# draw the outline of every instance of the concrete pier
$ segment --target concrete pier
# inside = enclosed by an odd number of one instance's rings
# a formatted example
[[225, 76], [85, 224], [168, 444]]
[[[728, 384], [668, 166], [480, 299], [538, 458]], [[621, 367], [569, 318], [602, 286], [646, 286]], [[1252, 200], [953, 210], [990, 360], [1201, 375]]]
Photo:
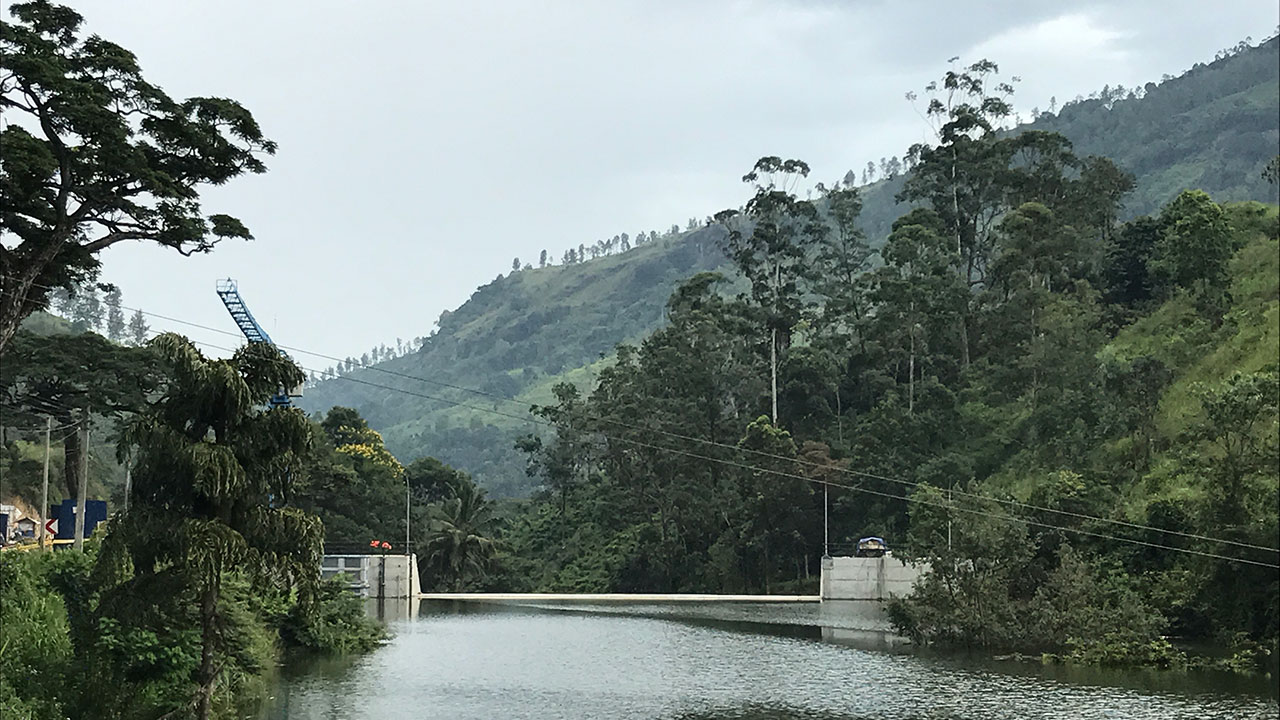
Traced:
[[323, 556], [321, 569], [322, 577], [327, 578], [343, 575], [353, 591], [363, 598], [417, 598], [421, 593], [415, 555], [350, 554], [333, 554]]
[[884, 601], [895, 596], [904, 596], [911, 592], [915, 582], [927, 568], [923, 565], [913, 565], [891, 556], [876, 557], [830, 557], [822, 559], [820, 593], [822, 601], [838, 600], [861, 601]]

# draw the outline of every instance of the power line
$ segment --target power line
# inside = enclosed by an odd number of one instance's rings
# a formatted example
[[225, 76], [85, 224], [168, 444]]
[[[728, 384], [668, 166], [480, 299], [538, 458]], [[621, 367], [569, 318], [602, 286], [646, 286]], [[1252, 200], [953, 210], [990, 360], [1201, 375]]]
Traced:
[[[644, 427], [616, 419], [588, 413], [586, 418], [641, 432], [653, 433], [684, 441], [697, 443], [816, 469], [902, 485], [914, 489], [936, 487], [925, 483], [880, 475], [845, 467], [824, 465], [799, 458], [793, 458], [657, 428]], [[1139, 523], [1035, 505], [1008, 498], [997, 498], [962, 490], [951, 489], [955, 495], [1068, 517], [1191, 539], [1274, 553], [1280, 552], [1277, 548], [1145, 525]], [[330, 379], [342, 380], [390, 391], [401, 392], [476, 411], [552, 427], [550, 423], [528, 416], [502, 412], [495, 409], [478, 407], [440, 397], [426, 395], [403, 389], [341, 375]], [[480, 390], [429, 379], [355, 361], [360, 368], [401, 378], [473, 394], [509, 404], [522, 404], [518, 401]], [[147, 316], [229, 336], [240, 338], [242, 334], [122, 305], [120, 309], [135, 311]], [[337, 362], [347, 362], [340, 358], [296, 347], [276, 344], [277, 348]], [[208, 343], [196, 343], [226, 351], [235, 350]], [[315, 374], [315, 369], [298, 366], [302, 369]], [[36, 283], [40, 287], [51, 290], [56, 288]], [[602, 434], [608, 439], [627, 440]], [[834, 487], [847, 487], [834, 483], [827, 483]]]
[[23, 407], [19, 405], [7, 404], [10, 409], [16, 412], [24, 412], [59, 416], [84, 410], [84, 407], [37, 397], [27, 397], [22, 402], [30, 407]]
[[[818, 484], [919, 504], [953, 510], [1005, 521], [1019, 523], [1101, 539], [1257, 566], [1280, 569], [1280, 564], [1271, 563], [1111, 535], [1081, 529], [1065, 527], [1043, 522], [943, 503], [831, 481], [704, 455], [688, 451], [600, 433], [607, 439], [743, 469]], [[552, 423], [534, 418], [527, 418], [491, 409], [468, 405], [457, 401], [343, 376], [343, 380], [449, 404], [454, 406], [516, 419], [554, 428]], [[230, 349], [210, 343], [191, 341], [195, 344], [222, 350]], [[996, 500], [985, 496], [974, 496], [985, 501]], [[775, 456], [785, 462], [793, 459], [782, 456]], [[1268, 548], [1256, 547], [1263, 550], [1277, 552]], [[1209, 537], [1214, 543], [1219, 541]]]
[[[14, 426], [5, 426], [6, 430], [10, 430], [20, 433], [36, 433], [43, 434], [46, 430], [53, 431], [58, 431], [79, 426], [79, 422], [74, 422], [61, 425], [45, 426], [38, 426], [26, 428]], [[0, 405], [6, 409], [15, 410], [12, 406], [4, 405]]]

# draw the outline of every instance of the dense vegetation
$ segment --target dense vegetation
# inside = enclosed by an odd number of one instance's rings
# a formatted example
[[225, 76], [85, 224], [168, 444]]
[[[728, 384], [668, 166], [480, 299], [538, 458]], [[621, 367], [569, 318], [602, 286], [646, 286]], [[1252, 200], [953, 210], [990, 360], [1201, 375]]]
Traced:
[[[892, 605], [899, 630], [921, 642], [1047, 652], [1085, 661], [1174, 665], [1185, 661], [1165, 637], [1227, 642], [1244, 669], [1280, 637], [1275, 539], [1279, 531], [1280, 223], [1275, 205], [1275, 39], [1141, 92], [1105, 92], [1012, 132], [1011, 90], [986, 61], [950, 73], [925, 92], [934, 141], [910, 148], [900, 176], [865, 188], [816, 185], [812, 201], [799, 186], [809, 181], [805, 163], [765, 156], [747, 173], [744, 205], [717, 213], [706, 226], [647, 239], [612, 255], [607, 242], [564, 253], [562, 266], [524, 268], [479, 289], [467, 304], [439, 319], [439, 332], [370, 372], [345, 364], [307, 402], [327, 413], [266, 407], [277, 388], [302, 380], [300, 369], [267, 344], [246, 346], [225, 361], [206, 358], [189, 341], [124, 328], [118, 294], [105, 302], [108, 337], [66, 330], [40, 317], [44, 335], [17, 331], [18, 322], [51, 298], [66, 306], [73, 331], [100, 325], [104, 309], [84, 281], [93, 279], [97, 250], [140, 237], [195, 253], [218, 237], [248, 237], [233, 218], [201, 217], [194, 187], [263, 169], [252, 153], [273, 148], [243, 109], [227, 100], [175, 103], [139, 78], [131, 55], [98, 39], [80, 42], [78, 15], [38, 2], [15, 7], [20, 23], [4, 25], [5, 46], [21, 60], [13, 77], [52, 83], [7, 102], [27, 103], [32, 113], [67, 113], [66, 126], [89, 119], [105, 150], [73, 158], [55, 131], [41, 140], [13, 125], [5, 142], [25, 149], [4, 179], [5, 227], [23, 239], [23, 252], [4, 251], [5, 306], [0, 309], [4, 421], [19, 436], [55, 416], [60, 429], [91, 423], [133, 470], [126, 490], [117, 471], [84, 475], [89, 448], [61, 433], [64, 472], [54, 477], [68, 494], [95, 482], [126, 503], [86, 554], [7, 553], [0, 558], [0, 701], [8, 715], [134, 718], [242, 714], [282, 647], [357, 651], [378, 641], [350, 598], [317, 580], [323, 544], [365, 546], [407, 535], [429, 588], [581, 591], [782, 591], [813, 588], [817, 558], [870, 532], [931, 568], [913, 595]], [[113, 193], [99, 184], [67, 189], [107, 221], [108, 240], [86, 241], [65, 219], [67, 204], [42, 190], [69, 162], [111, 157], [138, 193]], [[5, 491], [29, 499], [37, 486], [36, 446], [5, 431]], [[83, 69], [104, 67], [135, 94], [120, 99], [160, 119], [136, 129], [100, 100], [114, 92]], [[154, 134], [192, 163], [175, 170], [174, 157], [135, 151]], [[70, 108], [53, 99], [69, 81], [95, 87]], [[175, 133], [218, 151], [206, 157], [167, 136]], [[533, 499], [492, 504], [485, 489]], [[51, 286], [87, 288], [74, 297], [49, 295]], [[74, 173], [103, 181], [93, 164]]]
[[1133, 180], [1105, 158], [1077, 155], [1065, 137], [1047, 132], [999, 133], [997, 124], [1012, 111], [990, 63], [980, 63], [946, 79], [954, 102], [929, 105], [940, 127], [937, 145], [916, 146], [901, 197], [917, 205], [895, 222], [876, 264], [857, 223], [858, 191], [826, 188], [820, 201], [802, 200], [791, 191], [808, 169], [803, 162], [764, 157], [745, 178], [755, 190], [743, 209], [717, 214], [726, 253], [747, 285], [742, 293], [725, 293], [718, 273], [700, 273], [681, 285], [668, 302], [668, 323], [636, 346], [623, 345], [588, 394], [566, 382], [534, 413], [555, 432], [532, 434], [519, 443], [544, 489], [508, 531], [505, 581], [538, 590], [765, 591], [811, 586], [814, 560], [823, 552], [822, 485], [832, 489], [831, 516], [838, 546], [867, 534], [880, 534], [933, 567], [914, 595], [894, 605], [897, 627], [919, 641], [1056, 652], [1089, 662], [1183, 663], [1162, 635], [1236, 643], [1241, 665], [1274, 650], [1280, 626], [1276, 564], [1280, 373], [1280, 227], [1276, 207], [1253, 202], [1221, 205], [1199, 190], [1184, 190], [1153, 215], [1118, 221]]
[[209, 252], [221, 239], [253, 237], [241, 221], [226, 214], [204, 214], [199, 191], [248, 173], [265, 173], [264, 157], [277, 149], [245, 107], [228, 98], [194, 97], [177, 101], [143, 77], [135, 55], [109, 40], [82, 32], [83, 18], [71, 8], [39, 0], [12, 4], [7, 9], [13, 20], [0, 22], [0, 104], [9, 120], [0, 132], [6, 160], [0, 171], [0, 226], [7, 237], [0, 251], [0, 346], [3, 351], [26, 316], [47, 306], [52, 290], [94, 278], [100, 267], [99, 253], [124, 241], [146, 241], [188, 255]]
[[[346, 379], [325, 380], [308, 390], [303, 406], [315, 412], [337, 405], [355, 408], [385, 435], [389, 449], [403, 460], [430, 454], [466, 471], [495, 494], [525, 496], [533, 490], [509, 439], [528, 432], [527, 407], [551, 401], [551, 387], [562, 380], [588, 390], [618, 343], [637, 342], [665, 323], [664, 303], [681, 281], [701, 271], [718, 270], [730, 278], [731, 294], [740, 290], [735, 272], [719, 248], [719, 227], [668, 233], [625, 251], [582, 262], [520, 270], [486, 284], [456, 311], [443, 313], [434, 334], [418, 349], [363, 371], [357, 358], [342, 365]], [[1276, 191], [1260, 174], [1280, 143], [1275, 117], [1280, 113], [1280, 41], [1274, 38], [1256, 47], [1241, 47], [1179, 76], [1131, 90], [1110, 88], [1036, 114], [1037, 119], [1016, 129], [1058, 132], [1071, 141], [1076, 155], [1108, 157], [1136, 180], [1117, 212], [1122, 219], [1157, 211], [1185, 188], [1198, 187], [1219, 200], [1275, 201]], [[908, 177], [899, 165], [888, 178], [859, 188], [862, 207], [856, 221], [873, 249], [881, 246], [897, 220], [913, 203], [897, 199]], [[487, 396], [454, 390], [439, 383], [486, 391]]]
[[[152, 383], [133, 408], [115, 408], [114, 429], [119, 459], [130, 458], [133, 482], [127, 493], [128, 505], [116, 511], [85, 552], [9, 551], [0, 556], [0, 646], [22, 650], [0, 653], [0, 698], [6, 717], [147, 718], [160, 716], [239, 717], [260, 698], [279, 651], [289, 647], [326, 652], [357, 651], [375, 646], [382, 633], [366, 619], [356, 599], [342, 589], [320, 583], [319, 563], [324, 531], [319, 518], [301, 508], [274, 502], [304, 485], [304, 469], [318, 466], [329, 449], [312, 441], [317, 430], [297, 409], [266, 409], [277, 386], [300, 380], [301, 372], [269, 345], [248, 345], [228, 360], [207, 360], [184, 338], [163, 334], [141, 349], [115, 346], [95, 335], [64, 336], [62, 366], [79, 366], [80, 392], [107, 387], [120, 366]], [[28, 413], [40, 412], [39, 384], [18, 374], [7, 388]], [[38, 364], [16, 355], [32, 339], [20, 331], [4, 356], [21, 367], [38, 368]], [[86, 361], [104, 352], [120, 361], [102, 367]], [[5, 480], [26, 474], [26, 467], [9, 467]], [[29, 477], [4, 488], [30, 487]]]
[[[51, 499], [88, 493], [121, 501], [82, 552], [9, 551], [0, 554], [0, 713], [6, 718], [71, 718], [244, 717], [266, 688], [265, 680], [284, 648], [346, 653], [372, 648], [382, 635], [346, 590], [320, 582], [321, 521], [301, 508], [276, 502], [304, 480], [302, 465], [317, 465], [313, 424], [298, 410], [265, 407], [278, 386], [301, 383], [303, 373], [272, 346], [248, 346], [226, 360], [207, 360], [184, 338], [165, 334], [142, 347], [148, 329], [140, 311], [126, 324], [119, 289], [95, 285], [102, 251], [123, 241], [146, 241], [189, 255], [208, 252], [222, 239], [252, 237], [236, 217], [202, 212], [200, 189], [265, 169], [262, 156], [275, 152], [247, 109], [230, 99], [199, 97], [176, 101], [143, 77], [133, 53], [99, 36], [81, 33], [82, 17], [72, 9], [38, 0], [6, 7], [13, 20], [0, 23], [0, 104], [8, 120], [0, 134], [5, 154], [0, 175], [0, 405], [0, 496], [43, 514], [39, 431], [64, 459], [52, 472]], [[68, 319], [32, 314], [53, 302]]]

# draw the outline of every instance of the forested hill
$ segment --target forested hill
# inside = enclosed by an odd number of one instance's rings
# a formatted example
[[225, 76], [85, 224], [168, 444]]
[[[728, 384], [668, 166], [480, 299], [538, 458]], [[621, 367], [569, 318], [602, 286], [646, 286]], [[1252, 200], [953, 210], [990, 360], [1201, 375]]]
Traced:
[[[526, 493], [525, 458], [513, 449], [514, 438], [529, 429], [508, 415], [524, 415], [531, 404], [550, 401], [552, 385], [566, 379], [586, 388], [617, 343], [641, 339], [663, 322], [665, 302], [677, 283], [699, 271], [724, 267], [717, 228], [668, 233], [625, 252], [583, 262], [513, 272], [480, 288], [457, 311], [441, 314], [437, 331], [417, 351], [309, 388], [302, 404], [311, 412], [337, 405], [354, 407], [384, 434], [389, 448], [404, 462], [428, 454], [472, 473], [480, 483], [501, 495]], [[1073, 142], [1078, 155], [1104, 155], [1136, 176], [1137, 185], [1125, 202], [1126, 217], [1153, 212], [1185, 188], [1201, 188], [1218, 200], [1275, 200], [1275, 188], [1262, 180], [1261, 171], [1280, 146], [1280, 41], [1274, 38], [1258, 46], [1234, 48], [1209, 64], [1198, 64], [1180, 76], [1134, 89], [1109, 87], [1038, 115], [1029, 128], [1060, 132]], [[860, 223], [876, 247], [905, 208], [894, 201], [905, 179], [899, 176], [864, 186]], [[431, 318], [404, 318], [424, 331]], [[451, 389], [443, 385], [475, 389], [484, 395]], [[472, 407], [460, 407], [422, 395], [463, 403]]]
[[[506, 415], [523, 415], [533, 402], [550, 402], [552, 384], [565, 378], [586, 382], [593, 378], [593, 365], [611, 354], [618, 343], [642, 338], [661, 323], [667, 297], [678, 282], [697, 272], [719, 267], [725, 260], [717, 242], [724, 232], [715, 227], [665, 235], [628, 251], [585, 262], [511, 272], [479, 288], [463, 306], [439, 316], [437, 332], [425, 339], [419, 351], [378, 364], [375, 370], [358, 370], [342, 378], [324, 381], [307, 390], [301, 406], [312, 412], [336, 405], [354, 407], [383, 435], [389, 448], [403, 460], [429, 454], [466, 470], [498, 494], [520, 494], [526, 489], [524, 462], [512, 445], [521, 423]], [[429, 395], [467, 404], [469, 409], [418, 396]], [[449, 385], [478, 390], [474, 394], [453, 389]]]

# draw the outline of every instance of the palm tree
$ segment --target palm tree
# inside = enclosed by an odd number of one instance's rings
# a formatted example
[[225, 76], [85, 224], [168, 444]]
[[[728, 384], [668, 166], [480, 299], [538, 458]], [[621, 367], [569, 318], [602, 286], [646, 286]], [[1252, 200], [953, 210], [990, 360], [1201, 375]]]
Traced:
[[429, 528], [426, 543], [426, 560], [437, 587], [447, 587], [456, 592], [462, 591], [468, 581], [482, 577], [488, 572], [496, 549], [496, 542], [491, 538], [494, 522], [492, 503], [487, 499], [485, 491], [469, 481], [454, 484], [452, 496], [429, 506]]

